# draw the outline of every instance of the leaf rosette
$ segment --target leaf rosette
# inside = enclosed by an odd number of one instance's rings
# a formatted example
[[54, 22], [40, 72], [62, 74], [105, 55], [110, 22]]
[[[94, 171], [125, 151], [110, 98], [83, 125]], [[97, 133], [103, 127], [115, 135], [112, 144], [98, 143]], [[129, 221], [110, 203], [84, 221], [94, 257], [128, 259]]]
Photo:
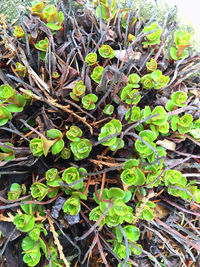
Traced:
[[153, 88], [155, 86], [155, 82], [154, 82], [152, 77], [151, 74], [147, 74], [145, 75], [141, 78], [141, 82], [143, 86], [144, 89], [148, 89], [148, 90]]
[[151, 31], [155, 30], [155, 31], [149, 34], [148, 33], [145, 37], [149, 40], [144, 42], [143, 41], [143, 45], [154, 45], [160, 43], [160, 37], [162, 30], [156, 23], [153, 23], [149, 26], [145, 26], [143, 30], [143, 33], [147, 33]]
[[71, 141], [79, 141], [81, 136], [82, 136], [82, 131], [79, 127], [75, 126], [71, 126], [70, 128], [66, 133], [67, 138]]
[[86, 63], [90, 66], [95, 65], [97, 62], [97, 54], [95, 53], [89, 53], [86, 57], [85, 59]]
[[80, 201], [81, 200], [77, 197], [71, 196], [73, 197], [68, 198], [65, 202], [62, 208], [64, 212], [71, 215], [71, 216], [75, 215], [79, 213], [81, 208]]
[[74, 155], [76, 160], [80, 160], [88, 157], [92, 149], [92, 143], [87, 139], [82, 139], [78, 141], [75, 141], [71, 142], [70, 146], [71, 150]]
[[104, 68], [100, 66], [95, 67], [93, 70], [93, 74], [92, 72], [91, 77], [96, 83], [100, 83], [100, 82], [102, 75], [102, 74], [104, 70]]
[[[98, 140], [100, 140], [110, 135], [121, 132], [122, 126], [121, 122], [118, 120], [114, 119], [107, 123], [101, 128], [101, 131], [99, 135]], [[110, 138], [102, 143], [102, 145], [107, 146], [112, 146], [117, 140], [117, 136]]]
[[82, 101], [83, 107], [88, 110], [93, 110], [95, 108], [95, 104], [98, 100], [98, 97], [94, 94], [88, 94], [84, 96], [81, 101]]
[[37, 182], [32, 184], [30, 189], [31, 191], [31, 195], [39, 201], [43, 200], [47, 194], [49, 190], [49, 188], [45, 185], [41, 183]]

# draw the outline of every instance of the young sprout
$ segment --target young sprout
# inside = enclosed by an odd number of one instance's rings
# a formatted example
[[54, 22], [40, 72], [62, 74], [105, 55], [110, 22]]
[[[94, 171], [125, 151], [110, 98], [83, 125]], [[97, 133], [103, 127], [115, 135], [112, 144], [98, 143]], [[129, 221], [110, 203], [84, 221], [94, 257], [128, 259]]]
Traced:
[[[142, 212], [142, 214], [138, 217], [143, 220], [152, 221], [154, 218], [154, 214], [152, 208], [155, 208], [155, 204], [153, 202], [149, 201], [148, 201], [145, 207], [143, 207]], [[142, 206], [142, 201], [140, 201], [136, 206], [136, 212], [137, 214], [137, 210], [140, 209], [141, 204]]]
[[87, 94], [87, 95], [83, 97], [81, 101], [82, 101], [83, 107], [88, 110], [93, 110], [95, 108], [95, 104], [98, 100], [98, 97], [94, 94]]
[[71, 126], [70, 128], [66, 133], [67, 138], [71, 141], [79, 141], [81, 136], [82, 136], [82, 131], [79, 127], [75, 126]]
[[[100, 6], [99, 8], [98, 1], [99, 0], [95, 0], [93, 3], [96, 7], [97, 5], [96, 11], [97, 17], [100, 17], [102, 14], [102, 18], [105, 20], [108, 20], [114, 18], [115, 15], [117, 10], [116, 0], [100, 0]], [[101, 13], [100, 11], [101, 8]], [[109, 6], [110, 4], [110, 8]]]
[[23, 232], [27, 232], [31, 230], [34, 227], [35, 223], [35, 219], [33, 215], [25, 214], [16, 214], [14, 218], [14, 221], [13, 222], [17, 229], [18, 229]]
[[[121, 24], [124, 29], [126, 29], [128, 16], [129, 16], [129, 11], [124, 10], [124, 11], [121, 12]], [[133, 28], [135, 23], [136, 23], [137, 19], [134, 17], [132, 18], [132, 22], [131, 24], [131, 19], [130, 17], [129, 26], [131, 28]], [[128, 38], [129, 40], [129, 35], [133, 36], [134, 35], [130, 34], [129, 33]]]
[[10, 188], [10, 191], [8, 193], [8, 200], [14, 200], [19, 198], [22, 193], [24, 195], [26, 192], [26, 188], [24, 184], [21, 185], [17, 183], [13, 183]]
[[121, 100], [126, 102], [126, 103], [130, 105], [131, 104], [135, 105], [140, 101], [141, 97], [141, 95], [140, 95], [138, 90], [134, 89], [133, 88], [133, 84], [129, 84], [121, 90], [120, 96]]
[[54, 31], [60, 30], [62, 28], [62, 24], [64, 19], [64, 15], [62, 11], [58, 12], [57, 8], [53, 5], [48, 5], [50, 6], [45, 7], [42, 13], [43, 15], [43, 19], [48, 22], [47, 23], [46, 26], [52, 30]]
[[154, 89], [158, 89], [162, 88], [168, 84], [170, 79], [169, 80], [169, 76], [164, 76], [160, 70], [155, 70], [157, 71], [152, 72], [151, 76], [155, 83], [154, 88]]
[[63, 148], [60, 154], [60, 157], [63, 159], [69, 159], [71, 156], [71, 152], [70, 148]]
[[86, 57], [85, 59], [86, 63], [90, 66], [97, 64], [97, 54], [95, 53], [89, 53]]
[[35, 0], [37, 1], [33, 1], [32, 4], [31, 2], [32, 6], [31, 10], [33, 15], [37, 15], [41, 17], [43, 20], [43, 15], [42, 13], [45, 7], [45, 6], [44, 2], [40, 0]]
[[34, 182], [31, 186], [30, 191], [31, 189], [31, 194], [33, 198], [37, 198], [38, 201], [40, 201], [44, 199], [47, 194], [49, 190], [49, 189], [50, 188], [45, 185], [41, 183], [37, 182], [35, 184]]
[[[113, 119], [110, 122], [105, 124], [101, 129], [101, 131], [99, 135], [98, 140], [104, 139], [106, 137], [113, 134], [121, 132], [122, 126], [121, 122], [119, 120]], [[102, 145], [106, 146], [110, 146], [114, 145], [117, 141], [117, 136], [110, 138], [102, 143]]]
[[49, 45], [49, 41], [47, 37], [45, 37], [45, 39], [39, 41], [38, 43], [34, 44], [35, 48], [41, 51], [46, 52], [47, 52]]
[[138, 74], [134, 73], [132, 75], [131, 73], [128, 77], [129, 82], [132, 86], [132, 88], [138, 88], [141, 87], [137, 84], [140, 82], [140, 78]]
[[151, 89], [155, 86], [155, 82], [154, 82], [152, 77], [151, 74], [147, 74], [145, 75], [141, 78], [141, 82], [143, 86], [144, 89]]
[[15, 91], [12, 87], [7, 84], [4, 84], [0, 86], [0, 100], [4, 101], [9, 100], [9, 99], [14, 97], [15, 93]]
[[43, 240], [40, 237], [38, 241], [33, 240], [30, 236], [26, 236], [22, 241], [22, 245], [23, 253], [24, 253], [23, 260], [27, 265], [28, 266], [36, 266], [39, 262], [41, 258], [41, 254], [40, 249], [41, 247], [46, 256], [48, 255], [46, 246]]
[[157, 61], [156, 60], [152, 58], [151, 61], [147, 62], [146, 63], [147, 70], [150, 72], [153, 72], [157, 70]]
[[59, 79], [60, 75], [57, 71], [54, 71], [52, 74], [52, 78], [56, 80]]
[[128, 109], [127, 113], [125, 115], [125, 120], [128, 120], [129, 119], [128, 123], [129, 122], [137, 121], [141, 119], [141, 111], [139, 107], [133, 106], [132, 108], [131, 117], [130, 114], [130, 109]]
[[23, 28], [19, 25], [18, 25], [14, 27], [14, 31], [13, 36], [17, 37], [15, 38], [20, 38], [25, 37], [25, 34]]
[[168, 118], [167, 114], [165, 110], [162, 106], [156, 106], [152, 112], [151, 114], [152, 116], [157, 115], [157, 116], [152, 118], [151, 121], [152, 124], [160, 126], [165, 124], [167, 122], [167, 118]]
[[90, 140], [86, 139], [82, 139], [78, 141], [74, 141], [70, 143], [70, 146], [71, 150], [75, 157], [75, 160], [80, 160], [88, 157], [92, 149], [92, 142], [91, 144]]
[[25, 77], [26, 73], [26, 67], [20, 63], [18, 61], [15, 66], [15, 71], [19, 73], [20, 76]]
[[48, 186], [54, 187], [58, 187], [61, 185], [58, 183], [62, 181], [60, 177], [57, 169], [56, 168], [52, 168], [48, 170], [45, 175], [46, 179], [46, 182]]
[[162, 32], [161, 27], [157, 27], [159, 26], [155, 23], [153, 23], [149, 26], [145, 26], [143, 30], [143, 33], [147, 33], [151, 31], [156, 30], [152, 33], [148, 34], [145, 36], [148, 40], [148, 41], [143, 42], [143, 45], [153, 45], [158, 44], [160, 43], [160, 39], [161, 33]]
[[186, 102], [187, 98], [187, 94], [185, 92], [181, 91], [176, 91], [178, 92], [174, 92], [171, 96], [171, 100], [169, 100], [166, 104], [166, 108], [168, 111], [172, 111], [174, 108], [175, 107], [183, 107], [187, 105], [183, 103], [185, 103]]
[[93, 74], [92, 72], [91, 77], [96, 83], [100, 83], [101, 77], [104, 70], [104, 68], [100, 66], [95, 67], [93, 70]]
[[173, 45], [170, 49], [170, 54], [173, 59], [176, 60], [183, 58], [188, 54], [188, 51], [186, 50], [185, 49], [190, 46], [189, 42], [190, 42], [191, 35], [185, 31], [177, 31], [174, 36], [175, 48]]
[[104, 45], [100, 48], [99, 49], [99, 53], [103, 58], [107, 58], [111, 59], [114, 58], [115, 54], [113, 49], [108, 45]]
[[71, 196], [73, 197], [68, 198], [65, 202], [62, 209], [63, 209], [64, 212], [71, 215], [71, 216], [75, 215], [79, 213], [81, 208], [80, 199], [77, 197]]
[[84, 84], [83, 86], [83, 81], [78, 81], [73, 88], [73, 90], [74, 91], [70, 92], [70, 96], [73, 100], [78, 101], [79, 101], [79, 98], [85, 95], [86, 88]]
[[[66, 182], [68, 184], [70, 184], [75, 182], [79, 180], [83, 177], [85, 176], [79, 174], [79, 171], [84, 173], [88, 173], [87, 172], [84, 168], [79, 168], [79, 170], [76, 170], [78, 169], [74, 167], [70, 167], [68, 168], [63, 172], [62, 176], [62, 180]], [[72, 186], [71, 187], [71, 188], [76, 189], [77, 189], [77, 190], [82, 188], [83, 186], [83, 181], [80, 181], [80, 182]]]
[[114, 106], [110, 104], [108, 104], [104, 107], [103, 112], [104, 114], [108, 115], [112, 115], [114, 111]]

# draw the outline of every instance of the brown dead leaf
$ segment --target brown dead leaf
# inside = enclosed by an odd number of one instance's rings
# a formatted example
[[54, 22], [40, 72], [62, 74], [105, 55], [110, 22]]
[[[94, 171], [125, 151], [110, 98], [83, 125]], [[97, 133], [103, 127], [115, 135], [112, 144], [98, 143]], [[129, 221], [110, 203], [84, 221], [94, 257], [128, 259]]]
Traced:
[[166, 139], [162, 140], [158, 140], [156, 143], [156, 144], [161, 146], [169, 150], [174, 151], [175, 151], [176, 147], [176, 144], [173, 142]]
[[160, 219], [161, 219], [169, 214], [170, 211], [163, 206], [157, 203], [156, 204], [156, 205], [153, 212], [154, 212], [155, 217], [159, 218]]

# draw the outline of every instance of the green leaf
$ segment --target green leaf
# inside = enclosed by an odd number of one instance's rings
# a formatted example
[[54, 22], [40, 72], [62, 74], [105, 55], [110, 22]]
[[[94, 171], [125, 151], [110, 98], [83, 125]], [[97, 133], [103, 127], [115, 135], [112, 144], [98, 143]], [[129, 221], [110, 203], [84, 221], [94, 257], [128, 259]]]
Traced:
[[65, 143], [64, 143], [63, 139], [58, 140], [51, 148], [51, 151], [53, 155], [60, 153], [64, 147]]
[[55, 30], [56, 31], [61, 29], [63, 27], [54, 23], [47, 23], [46, 26], [52, 30], [54, 31]]
[[58, 138], [62, 138], [63, 136], [61, 131], [56, 129], [50, 129], [52, 130], [48, 130], [46, 133], [48, 137], [54, 139]]

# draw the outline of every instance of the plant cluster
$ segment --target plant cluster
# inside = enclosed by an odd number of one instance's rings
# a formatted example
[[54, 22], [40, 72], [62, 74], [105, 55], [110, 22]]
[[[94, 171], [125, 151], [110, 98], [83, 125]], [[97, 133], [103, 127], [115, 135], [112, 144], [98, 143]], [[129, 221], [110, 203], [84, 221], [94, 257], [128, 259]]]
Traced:
[[[55, 5], [49, 5], [44, 1], [37, 1], [32, 2], [31, 14], [25, 26], [16, 25], [9, 39], [10, 46], [0, 44], [2, 51], [2, 60], [6, 62], [6, 68], [2, 67], [14, 89], [7, 83], [0, 85], [0, 155], [2, 187], [2, 194], [7, 194], [7, 199], [1, 198], [5, 205], [1, 208], [0, 220], [13, 223], [21, 233], [22, 239], [20, 244], [22, 251], [23, 260], [27, 266], [50, 266], [55, 267], [68, 266], [68, 258], [72, 267], [77, 265], [77, 259], [83, 266], [88, 256], [88, 262], [95, 257], [101, 256], [104, 266], [131, 266], [141, 263], [144, 257], [151, 264], [158, 266], [172, 266], [171, 251], [175, 251], [182, 265], [185, 249], [190, 252], [191, 259], [195, 259], [198, 250], [195, 236], [198, 232], [199, 223], [195, 217], [200, 204], [200, 191], [197, 172], [198, 172], [200, 138], [199, 97], [195, 82], [187, 80], [188, 75], [196, 69], [199, 63], [196, 55], [189, 57], [190, 34], [185, 31], [175, 31], [173, 37], [165, 34], [173, 29], [169, 22], [170, 14], [166, 19], [165, 33], [156, 21], [149, 18], [149, 22], [145, 23], [139, 17], [140, 9], [133, 12], [133, 7], [120, 9], [116, 0], [94, 0], [95, 14], [89, 12], [73, 14], [70, 0], [65, 10], [62, 2]], [[17, 47], [16, 53], [12, 54], [12, 60], [8, 59], [8, 47]], [[167, 209], [172, 204], [183, 212], [183, 217], [175, 210]], [[154, 239], [157, 240], [154, 253], [150, 246]], [[174, 249], [180, 244], [185, 246], [184, 251]], [[39, 22], [36, 28], [31, 27], [35, 21]], [[188, 206], [195, 211], [187, 212]], [[167, 248], [162, 243], [167, 240]], [[190, 65], [193, 59], [194, 65]]]

